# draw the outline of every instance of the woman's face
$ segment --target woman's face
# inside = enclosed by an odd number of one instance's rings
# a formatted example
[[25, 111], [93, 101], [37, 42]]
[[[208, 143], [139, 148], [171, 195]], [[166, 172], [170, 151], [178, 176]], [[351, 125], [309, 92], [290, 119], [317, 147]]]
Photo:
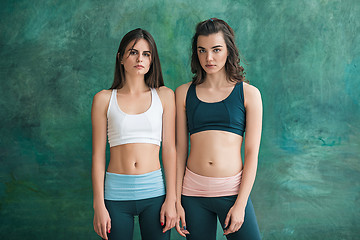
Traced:
[[145, 39], [139, 39], [133, 47], [135, 40], [131, 41], [126, 48], [121, 63], [124, 67], [126, 73], [132, 75], [144, 75], [149, 71], [151, 64], [151, 52], [149, 44]]
[[204, 70], [207, 74], [212, 74], [216, 73], [220, 71], [225, 71], [224, 67], [227, 59], [228, 53], [225, 41], [222, 32], [211, 34], [207, 36], [199, 35], [197, 43], [197, 48], [198, 58], [201, 65]]

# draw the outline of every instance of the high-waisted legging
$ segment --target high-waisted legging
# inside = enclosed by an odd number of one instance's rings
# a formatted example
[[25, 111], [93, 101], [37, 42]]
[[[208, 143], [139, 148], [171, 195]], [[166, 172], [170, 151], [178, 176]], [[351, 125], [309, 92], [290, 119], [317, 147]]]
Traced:
[[137, 215], [139, 216], [139, 221], [140, 229], [142, 240], [170, 240], [170, 230], [163, 234], [163, 227], [160, 222], [160, 211], [163, 203], [165, 199], [165, 196], [160, 196], [158, 197], [150, 198], [138, 200], [118, 201], [109, 200], [105, 200], [105, 205], [109, 213], [111, 220], [111, 231], [108, 235], [108, 240], [133, 240], [134, 220], [134, 216]]
[[[187, 237], [188, 240], [216, 240], [217, 216], [224, 230], [224, 223], [228, 212], [235, 202], [238, 195], [231, 196], [215, 197], [200, 197], [186, 196], [182, 195], [182, 205], [185, 211], [186, 225], [187, 229], [190, 233]], [[259, 230], [253, 206], [250, 197], [249, 197], [245, 211], [244, 223], [238, 231], [227, 235], [227, 239], [232, 240], [256, 240], [261, 239]]]

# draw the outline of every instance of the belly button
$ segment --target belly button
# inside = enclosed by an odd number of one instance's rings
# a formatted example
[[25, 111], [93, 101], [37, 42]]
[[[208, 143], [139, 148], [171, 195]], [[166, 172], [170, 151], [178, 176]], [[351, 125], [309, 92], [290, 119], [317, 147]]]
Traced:
[[212, 165], [214, 163], [210, 161], [209, 164]]
[[134, 165], [134, 167], [137, 167], [137, 162], [135, 162]]

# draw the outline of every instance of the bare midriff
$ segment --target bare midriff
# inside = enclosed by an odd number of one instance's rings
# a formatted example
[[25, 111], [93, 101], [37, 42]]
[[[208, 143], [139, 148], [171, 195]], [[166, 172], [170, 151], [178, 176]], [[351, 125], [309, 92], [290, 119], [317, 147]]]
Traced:
[[187, 167], [193, 172], [202, 176], [215, 177], [228, 177], [236, 175], [242, 170], [241, 147], [243, 137], [239, 135], [229, 132], [213, 130], [206, 131], [195, 133], [190, 136], [190, 152], [187, 163]]
[[136, 175], [143, 174], [154, 171], [160, 169], [159, 152], [160, 147], [158, 145], [146, 143], [133, 143], [129, 144], [126, 144], [113, 147], [110, 148], [110, 160], [107, 171], [113, 173], [121, 174]]

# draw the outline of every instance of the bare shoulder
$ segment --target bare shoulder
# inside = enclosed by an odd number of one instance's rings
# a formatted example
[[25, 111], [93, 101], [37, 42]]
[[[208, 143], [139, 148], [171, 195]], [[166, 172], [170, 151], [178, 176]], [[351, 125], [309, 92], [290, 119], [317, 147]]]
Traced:
[[245, 107], [250, 103], [251, 105], [261, 103], [261, 94], [259, 90], [254, 86], [244, 82], [243, 84], [244, 94], [244, 101]]
[[102, 90], [95, 94], [94, 99], [97, 98], [97, 99], [101, 99], [106, 98], [111, 96], [112, 90], [108, 90], [104, 89], [105, 90]]
[[110, 100], [111, 95], [112, 91], [113, 90], [101, 90], [100, 92], [96, 93], [93, 99], [93, 104], [107, 106]]
[[244, 82], [243, 85], [244, 93], [244, 97], [246, 98], [250, 97], [248, 98], [256, 98], [261, 97], [261, 94], [259, 90], [254, 86]]
[[161, 99], [165, 99], [174, 98], [174, 91], [171, 89], [165, 86], [162, 86], [158, 88], [157, 91]]
[[192, 82], [188, 82], [188, 83], [183, 84], [176, 88], [178, 89], [175, 90], [175, 94], [178, 98], [178, 96], [181, 97], [185, 97], [189, 87], [190, 86]]
[[260, 91], [254, 86], [244, 82], [243, 84], [244, 92], [245, 94], [250, 95], [260, 95]]
[[167, 109], [167, 106], [170, 106], [175, 104], [175, 101], [174, 94], [173, 90], [165, 86], [162, 86], [157, 89], [156, 90], [158, 94], [164, 109]]

